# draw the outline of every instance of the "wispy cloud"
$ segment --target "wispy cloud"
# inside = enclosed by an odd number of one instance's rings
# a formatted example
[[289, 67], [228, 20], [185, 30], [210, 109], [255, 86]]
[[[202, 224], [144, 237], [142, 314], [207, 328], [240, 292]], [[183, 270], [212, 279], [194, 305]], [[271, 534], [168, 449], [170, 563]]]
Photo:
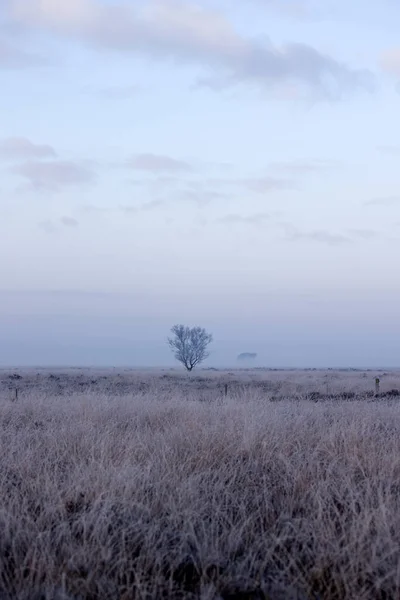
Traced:
[[42, 57], [26, 52], [23, 50], [11, 45], [3, 39], [0, 39], [0, 69], [23, 69], [36, 66], [44, 65], [46, 61]]
[[286, 239], [290, 241], [305, 241], [332, 246], [336, 246], [351, 243], [354, 238], [371, 239], [376, 233], [369, 230], [348, 230], [348, 235], [338, 233], [334, 233], [328, 230], [322, 229], [307, 231], [302, 230], [290, 223], [276, 219], [283, 214], [280, 212], [269, 213], [263, 212], [248, 215], [244, 215], [233, 213], [216, 219], [216, 223], [223, 225], [237, 225], [260, 226], [267, 223], [271, 223], [279, 228], [283, 232]]
[[160, 200], [153, 200], [145, 203], [140, 206], [141, 211], [151, 211], [155, 209], [159, 208], [164, 205], [164, 202]]
[[285, 173], [295, 176], [300, 176], [318, 173], [326, 173], [338, 168], [341, 164], [337, 161], [320, 159], [312, 159], [308, 160], [296, 160], [284, 162], [280, 162], [272, 163], [270, 166], [271, 171]]
[[191, 189], [186, 189], [177, 193], [176, 195], [177, 199], [186, 202], [193, 202], [199, 205], [199, 206], [203, 205], [208, 204], [213, 201], [224, 200], [228, 199], [230, 196], [226, 193], [214, 190], [203, 188], [200, 185], [196, 190], [196, 185]]
[[353, 237], [365, 240], [375, 239], [379, 235], [377, 231], [369, 229], [361, 229], [353, 228], [348, 230], [349, 234]]
[[[236, 192], [220, 189], [216, 189], [211, 180], [194, 177], [190, 169], [187, 173], [184, 169], [179, 174], [179, 167], [174, 177], [168, 176], [158, 176], [150, 178], [147, 177], [129, 182], [136, 187], [140, 187], [147, 188], [147, 192], [154, 198], [154, 202], [175, 202], [194, 203], [200, 206], [204, 206], [213, 202], [224, 200], [228, 200], [234, 196]], [[230, 187], [237, 186], [237, 182], [233, 183], [229, 181]], [[189, 178], [184, 176], [189, 174]]]
[[325, 174], [339, 167], [339, 163], [337, 161], [318, 159], [312, 160], [296, 160], [271, 163], [264, 169], [264, 173], [258, 177], [256, 176], [244, 178], [208, 178], [208, 184], [212, 187], [234, 190], [240, 193], [266, 194], [277, 191], [291, 190], [295, 191], [299, 189], [299, 185], [303, 177], [315, 174]]
[[290, 238], [293, 240], [306, 240], [329, 245], [333, 246], [345, 244], [352, 242], [350, 238], [341, 234], [335, 234], [325, 230], [316, 230], [314, 231], [304, 232], [298, 231], [291, 234]]
[[121, 204], [117, 206], [103, 206], [87, 205], [82, 207], [83, 212], [101, 215], [124, 213], [126, 215], [136, 215], [142, 212], [149, 212], [155, 210], [164, 206], [166, 204], [161, 200], [152, 200], [139, 204]]
[[13, 137], [0, 140], [0, 159], [4, 160], [27, 159], [54, 158], [56, 157], [56, 151], [52, 146], [45, 144], [35, 144], [28, 139], [23, 137]]
[[190, 164], [182, 160], [180, 160], [167, 156], [148, 153], [149, 154], [139, 154], [127, 161], [127, 166], [135, 170], [146, 171], [151, 173], [174, 172], [189, 172], [193, 170]]
[[9, 0], [9, 17], [19, 26], [31, 29], [47, 30], [52, 33], [76, 38], [87, 44], [126, 53], [130, 52], [158, 59], [192, 63], [211, 71], [210, 75], [203, 78], [203, 83], [214, 86], [224, 87], [239, 83], [255, 83], [268, 88], [286, 81], [297, 81], [330, 97], [339, 95], [343, 92], [371, 88], [372, 74], [365, 70], [352, 68], [306, 44], [291, 43], [278, 47], [249, 38], [237, 32], [231, 23], [221, 13], [202, 7], [200, 3], [178, 0], [150, 0], [144, 4], [121, 2], [106, 5], [98, 0], [84, 0], [64, 2], [57, 0]]
[[73, 217], [64, 216], [56, 220], [47, 219], [42, 221], [38, 223], [38, 227], [48, 234], [53, 234], [59, 231], [64, 228], [71, 229], [79, 227], [79, 222]]
[[127, 214], [136, 214], [142, 211], [146, 212], [154, 210], [164, 205], [164, 202], [160, 200], [152, 200], [154, 201], [149, 201], [139, 205], [123, 205], [119, 207], [119, 210]]
[[74, 228], [78, 227], [79, 223], [75, 218], [67, 216], [62, 216], [64, 217], [61, 217], [60, 221], [63, 226], [70, 228]]
[[331, 246], [337, 246], [351, 243], [352, 239], [349, 236], [337, 233], [333, 233], [329, 230], [321, 229], [306, 231], [301, 230], [289, 223], [279, 223], [284, 232], [287, 240], [292, 241], [308, 241]]
[[[205, 164], [194, 167], [195, 162], [191, 163], [166, 156], [150, 154], [139, 154], [127, 162], [125, 166], [135, 170], [144, 172], [144, 176], [132, 181], [132, 185], [144, 187], [154, 196], [165, 198], [173, 195], [174, 200], [185, 202], [192, 202], [201, 206], [218, 201], [229, 200], [236, 197], [260, 196], [283, 191], [296, 191], [300, 188], [297, 181], [303, 173], [312, 172], [325, 169], [325, 163], [312, 165], [305, 163], [281, 163], [273, 166], [271, 169], [282, 176], [265, 175], [266, 168], [261, 176], [237, 177], [210, 177], [208, 171], [210, 165]], [[155, 175], [149, 179], [148, 174]]]
[[400, 196], [388, 196], [386, 197], [380, 197], [374, 198], [365, 202], [364, 205], [367, 206], [396, 206], [400, 205]]
[[31, 160], [20, 164], [11, 168], [11, 171], [27, 181], [29, 189], [49, 191], [60, 191], [62, 188], [77, 185], [92, 183], [95, 179], [95, 175], [93, 171], [84, 164], [70, 161], [58, 161], [44, 162]]
[[387, 155], [396, 156], [400, 156], [400, 146], [394, 145], [380, 145], [382, 146], [377, 146], [377, 150], [383, 154]]
[[[172, 196], [176, 200], [184, 202], [192, 202], [202, 206], [211, 202], [227, 200], [240, 196], [261, 195], [287, 190], [297, 190], [298, 188], [295, 180], [287, 178], [281, 178], [270, 176], [240, 178], [236, 177], [226, 178], [207, 177], [207, 173], [198, 172], [188, 163], [167, 157], [146, 158], [150, 155], [140, 155], [146, 157], [138, 162], [136, 168], [155, 174], [165, 172], [166, 176], [134, 180], [131, 185], [147, 187], [150, 193], [156, 196]], [[168, 171], [174, 176], [167, 176]]]

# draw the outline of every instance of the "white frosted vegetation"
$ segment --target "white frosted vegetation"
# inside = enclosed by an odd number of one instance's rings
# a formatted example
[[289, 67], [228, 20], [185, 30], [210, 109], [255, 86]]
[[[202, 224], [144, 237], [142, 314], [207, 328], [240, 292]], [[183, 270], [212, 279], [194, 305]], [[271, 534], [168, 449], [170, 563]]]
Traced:
[[[400, 408], [396, 400], [310, 401], [305, 399], [272, 401], [257, 388], [239, 388], [230, 396], [215, 395], [215, 401], [201, 403], [198, 390], [181, 392], [187, 380], [176, 374], [166, 390], [161, 374], [129, 372], [125, 377], [151, 385], [151, 390], [119, 395], [90, 391], [52, 396], [43, 379], [39, 388], [24, 389], [17, 403], [12, 401], [3, 389], [0, 401], [0, 598], [245, 598], [300, 598], [355, 599], [397, 598], [400, 593], [400, 553], [398, 541], [400, 526]], [[361, 374], [352, 374], [353, 380], [340, 375], [335, 385], [364, 382]], [[197, 379], [224, 381], [229, 375], [202, 372]], [[280, 388], [295, 386], [296, 374], [281, 375]], [[396, 373], [388, 375], [391, 387], [399, 380]], [[307, 373], [298, 373], [299, 385], [308, 379]], [[324, 374], [313, 374], [312, 382], [323, 381]], [[245, 382], [250, 373], [234, 375]], [[280, 374], [268, 374], [277, 381]]]

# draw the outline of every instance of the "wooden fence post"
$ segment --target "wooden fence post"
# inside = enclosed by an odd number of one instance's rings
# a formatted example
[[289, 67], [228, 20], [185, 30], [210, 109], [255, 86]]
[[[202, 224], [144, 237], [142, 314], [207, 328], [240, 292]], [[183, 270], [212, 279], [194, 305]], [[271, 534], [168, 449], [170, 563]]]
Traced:
[[377, 378], [375, 380], [375, 395], [378, 395], [380, 390], [380, 380], [381, 379]]
[[224, 394], [226, 398], [228, 394], [228, 385], [227, 382], [224, 386]]

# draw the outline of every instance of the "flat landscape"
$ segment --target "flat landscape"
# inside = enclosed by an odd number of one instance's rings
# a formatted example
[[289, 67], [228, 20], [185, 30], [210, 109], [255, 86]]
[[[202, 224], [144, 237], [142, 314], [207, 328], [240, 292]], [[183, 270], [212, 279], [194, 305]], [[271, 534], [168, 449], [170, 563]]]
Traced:
[[[79, 369], [30, 369], [0, 369], [0, 599], [49, 600], [196, 598], [215, 600], [397, 599], [400, 595], [400, 371], [282, 371], [257, 369], [222, 371], [203, 368], [188, 374], [179, 370]], [[379, 395], [375, 394], [375, 377], [380, 379]]]

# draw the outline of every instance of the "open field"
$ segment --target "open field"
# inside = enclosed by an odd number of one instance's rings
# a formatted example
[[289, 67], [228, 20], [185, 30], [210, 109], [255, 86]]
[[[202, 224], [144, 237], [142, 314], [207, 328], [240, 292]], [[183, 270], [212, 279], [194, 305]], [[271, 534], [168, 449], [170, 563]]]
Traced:
[[[400, 598], [400, 400], [392, 390], [400, 389], [400, 372], [302, 371], [196, 371], [189, 376], [177, 371], [157, 371], [61, 369], [50, 372], [36, 369], [0, 370], [0, 600], [201, 598], [207, 600], [309, 600], [387, 600]], [[381, 378], [381, 397], [373, 398], [375, 375]]]
[[218, 400], [227, 383], [230, 397], [247, 396], [258, 397], [268, 400], [291, 399], [335, 399], [348, 398], [362, 399], [375, 395], [375, 377], [380, 377], [380, 390], [383, 397], [390, 396], [392, 392], [400, 394], [400, 370], [385, 371], [333, 370], [294, 370], [240, 369], [232, 370], [200, 369], [188, 374], [179, 369], [89, 369], [85, 368], [43, 369], [0, 369], [0, 396], [8, 397], [11, 391], [16, 389], [24, 395], [57, 396], [78, 393], [108, 395], [112, 396], [146, 394], [162, 395], [163, 399]]

